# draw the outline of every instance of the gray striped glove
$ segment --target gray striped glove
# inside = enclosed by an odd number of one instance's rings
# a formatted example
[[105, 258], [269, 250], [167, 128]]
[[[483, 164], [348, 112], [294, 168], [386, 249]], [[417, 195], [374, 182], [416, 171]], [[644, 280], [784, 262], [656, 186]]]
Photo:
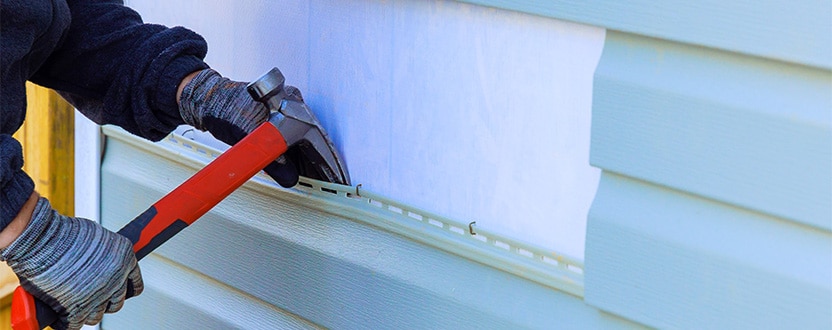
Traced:
[[[183, 88], [179, 103], [180, 114], [184, 122], [202, 131], [209, 131], [213, 136], [229, 145], [234, 145], [264, 122], [268, 120], [270, 112], [264, 104], [255, 101], [246, 90], [247, 83], [233, 81], [221, 76], [218, 72], [211, 69], [206, 69], [201, 71]], [[292, 187], [298, 182], [298, 171], [294, 164], [286, 158], [281, 158], [280, 162], [273, 162], [264, 170], [283, 187]], [[289, 86], [287, 90], [291, 97], [301, 98], [300, 93], [296, 88]]]
[[59, 314], [59, 320], [52, 326], [56, 329], [78, 329], [85, 324], [93, 325], [100, 322], [105, 312], [110, 313], [118, 311], [126, 298], [140, 294], [143, 289], [141, 274], [130, 241], [121, 235], [114, 233], [87, 219], [62, 216], [52, 209], [47, 199], [40, 197], [29, 224], [22, 234], [7, 248], [0, 250], [0, 259], [6, 261], [19, 278], [23, 288], [47, 304]]
[[[180, 98], [180, 114], [186, 123], [202, 131], [208, 130], [219, 139], [231, 145], [238, 141], [268, 119], [269, 112], [265, 105], [255, 101], [246, 90], [246, 83], [233, 81], [222, 76], [213, 69], [206, 69], [199, 72], [183, 89]], [[215, 121], [224, 121], [231, 126], [226, 129], [217, 129], [215, 133], [211, 128], [217, 128]]]

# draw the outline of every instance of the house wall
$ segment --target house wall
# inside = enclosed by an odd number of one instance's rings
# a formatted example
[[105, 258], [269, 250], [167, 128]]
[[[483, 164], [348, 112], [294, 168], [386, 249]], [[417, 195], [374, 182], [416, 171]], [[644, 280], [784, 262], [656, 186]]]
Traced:
[[604, 41], [604, 29], [542, 17], [449, 1], [195, 1], [132, 0], [127, 3], [141, 13], [147, 22], [187, 26], [204, 35], [210, 44], [207, 62], [224, 74], [239, 80], [252, 80], [277, 65], [290, 83], [299, 87], [344, 156], [353, 182], [389, 197], [461, 221], [477, 221], [477, 226], [579, 258], [583, 256], [586, 216], [597, 185], [599, 171], [589, 165], [589, 141], [592, 76]]
[[[198, 294], [191, 298], [176, 281], [148, 281], [148, 296], [105, 320], [104, 327], [128, 327], [149, 314], [162, 326], [187, 323], [182, 313], [199, 311], [198, 323], [245, 327], [277, 323], [295, 327], [486, 327], [831, 328], [832, 324], [832, 134], [832, 8], [825, 2], [677, 2], [610, 1], [570, 2], [476, 0], [477, 6], [452, 2], [337, 2], [273, 3], [260, 2], [199, 4], [193, 2], [131, 1], [147, 17], [194, 27], [223, 50], [207, 60], [234, 78], [248, 81], [276, 64], [301, 88], [346, 156], [354, 180], [375, 193], [357, 199], [341, 189], [331, 196], [319, 187], [285, 190], [256, 179], [147, 260], [150, 278], [169, 273], [192, 278]], [[178, 134], [175, 145], [151, 145], [110, 130], [102, 178], [103, 223], [115, 229], [210, 159], [210, 153]], [[582, 211], [575, 211], [580, 222], [561, 209], [560, 201], [580, 201], [584, 192], [591, 203], [584, 243]], [[591, 120], [589, 159], [601, 171], [600, 180], [578, 150], [583, 120]], [[215, 310], [226, 300], [200, 305], [200, 297], [228, 297], [238, 312], [223, 314]], [[469, 219], [482, 226], [482, 235], [468, 235], [462, 228]], [[264, 319], [239, 318], [245, 310], [269, 311]], [[418, 209], [439, 212], [437, 226]], [[591, 118], [579, 111], [590, 102], [579, 95], [591, 96]], [[384, 204], [378, 195], [413, 206]], [[603, 52], [591, 41], [603, 39]], [[568, 254], [585, 255], [584, 264]]]
[[[333, 201], [303, 187], [286, 191], [263, 179], [251, 181], [205, 217], [141, 262], [148, 291], [103, 321], [103, 328], [190, 327], [239, 328], [268, 327], [386, 328], [405, 327], [471, 328], [634, 327], [640, 325], [584, 305], [582, 263], [585, 218], [600, 174], [588, 164], [591, 84], [604, 36], [604, 29], [452, 1], [337, 2], [247, 1], [204, 2], [129, 1], [147, 21], [192, 27], [209, 40], [209, 64], [232, 78], [250, 81], [273, 66], [281, 67], [289, 82], [299, 87], [345, 156], [354, 184], [362, 184], [363, 199], [341, 198]], [[201, 142], [222, 149], [216, 142], [182, 128], [172, 139], [153, 145], [109, 129], [102, 169], [102, 224], [117, 229], [209, 160], [212, 152], [197, 146]], [[469, 234], [467, 224], [476, 220], [475, 235]], [[387, 198], [395, 203], [376, 205]]]

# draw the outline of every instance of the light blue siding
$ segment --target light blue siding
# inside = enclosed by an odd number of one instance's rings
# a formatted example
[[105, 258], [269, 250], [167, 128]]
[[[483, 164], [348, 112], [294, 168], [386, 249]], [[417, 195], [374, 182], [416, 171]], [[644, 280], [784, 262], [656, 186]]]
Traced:
[[828, 69], [832, 68], [832, 5], [828, 0], [792, 1], [777, 0], [755, 1], [722, 1], [718, 0], [696, 1], [675, 0], [671, 1], [630, 0], [560, 1], [538, 0], [462, 0], [467, 2], [520, 11], [555, 18], [574, 21], [645, 36], [694, 44], [757, 56], [797, 63]]
[[315, 325], [299, 317], [240, 291], [156, 255], [150, 255], [141, 261], [140, 265], [145, 286], [141, 298], [131, 299], [123, 308], [118, 317], [107, 317], [103, 329], [319, 329]]
[[[652, 24], [625, 19], [604, 25], [622, 31], [608, 31], [604, 50], [594, 80], [591, 163], [604, 171], [587, 223], [585, 302], [648, 326], [663, 328], [832, 328], [832, 105], [832, 74], [829, 70], [829, 3], [814, 11], [754, 3], [762, 8], [741, 12], [719, 31], [743, 41], [729, 46], [704, 29], [681, 32], [654, 27], [643, 30]], [[693, 17], [707, 24], [725, 12], [703, 12], [675, 3], [671, 8], [683, 12], [682, 27]], [[631, 2], [624, 19], [640, 12], [661, 13], [671, 9]], [[750, 31], [762, 27], [763, 20], [752, 24], [760, 13], [770, 14], [763, 31], [776, 30], [767, 41]], [[793, 33], [808, 33], [824, 40], [800, 39], [785, 38]], [[824, 53], [807, 52], [807, 42]]]
[[827, 230], [832, 230], [832, 83], [829, 72], [704, 48], [609, 31], [603, 55], [595, 75], [591, 159], [592, 164], [604, 169], [693, 193]]
[[[149, 285], [148, 295], [129, 300], [121, 312], [104, 317], [104, 329], [144, 329], [151, 324], [173, 329], [191, 320], [211, 328], [244, 327], [272, 322], [264, 328], [318, 326], [328, 328], [415, 329], [552, 328], [640, 328], [636, 324], [586, 305], [580, 297], [545, 285], [526, 273], [535, 269], [522, 262], [507, 262], [515, 271], [511, 272], [488, 266], [490, 260], [509, 259], [507, 251], [464, 234], [456, 234], [449, 238], [445, 229], [390, 211], [383, 213], [366, 201], [359, 203], [347, 196], [329, 197], [328, 193], [282, 189], [256, 180], [248, 183], [193, 225], [182, 232], [140, 263]], [[176, 147], [147, 142], [110, 129], [102, 171], [102, 223], [110, 229], [118, 228], [204, 165], [209, 157], [192, 142]], [[247, 317], [246, 307], [266, 314], [245, 323], [237, 319]], [[552, 266], [547, 276], [564, 273]]]
[[832, 241], [829, 232], [791, 222], [618, 175], [607, 171], [602, 176], [601, 183], [589, 217], [586, 262], [586, 302], [627, 318], [658, 328], [747, 329], [829, 329], [832, 325]]

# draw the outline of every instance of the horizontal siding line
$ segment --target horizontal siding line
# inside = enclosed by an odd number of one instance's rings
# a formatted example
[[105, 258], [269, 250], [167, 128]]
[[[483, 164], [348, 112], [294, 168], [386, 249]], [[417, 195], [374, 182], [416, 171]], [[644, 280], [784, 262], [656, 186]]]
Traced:
[[637, 184], [641, 185], [648, 186], [667, 191], [669, 193], [687, 197], [693, 200], [701, 201], [714, 204], [713, 205], [742, 212], [754, 216], [796, 227], [801, 229], [820, 232], [832, 235], [832, 231], [812, 225], [782, 217], [753, 208], [746, 207], [746, 206], [715, 198], [707, 195], [703, 195], [659, 182], [653, 181], [611, 169], [603, 169], [603, 175], [611, 176]]
[[464, 2], [597, 26], [629, 33], [709, 47], [830, 70], [832, 66], [832, 40], [829, 33], [832, 29], [832, 8], [826, 0], [803, 2], [799, 5], [786, 1], [741, 1], [727, 2], [715, 0], [697, 1], [672, 0], [660, 3], [646, 0], [547, 1], [513, 0], [457, 0]]
[[655, 183], [832, 232], [832, 156], [832, 130], [830, 126], [832, 103], [832, 81], [822, 72], [799, 66], [625, 33], [608, 31], [605, 48], [595, 75], [590, 162], [596, 167]]
[[[187, 275], [189, 281], [193, 281], [194, 277], [198, 281], [225, 291], [232, 295], [238, 296], [255, 304], [260, 305], [276, 313], [290, 315], [298, 320], [298, 322], [305, 322], [314, 327], [323, 328], [318, 325], [315, 325], [312, 321], [305, 319], [301, 316], [279, 308], [264, 300], [248, 292], [243, 291], [235, 287], [216, 279], [197, 270], [181, 264], [159, 253], [152, 253], [147, 256], [147, 260], [154, 260], [155, 263], [166, 268], [172, 269]], [[163, 284], [166, 281], [155, 281], [155, 283]], [[145, 282], [146, 285], [152, 282]], [[170, 277], [166, 277], [168, 282]], [[142, 262], [143, 266], [146, 262]]]
[[[298, 186], [288, 190], [281, 188], [264, 174], [260, 173], [250, 181], [249, 188], [265, 193], [279, 189], [307, 198], [313, 198], [317, 200], [313, 207], [325, 212], [338, 211], [340, 216], [397, 234], [437, 249], [475, 261], [514, 275], [578, 297], [583, 297], [583, 264], [575, 258], [511, 239], [482, 228], [474, 227], [475, 235], [470, 235], [468, 223], [452, 220], [387, 198], [360, 187], [333, 184], [302, 177]], [[133, 136], [121, 129], [106, 125], [102, 130], [106, 136], [118, 139], [141, 149], [164, 157], [196, 170], [200, 169], [222, 152], [180, 135], [172, 134], [165, 139], [155, 144]]]
[[788, 328], [828, 328], [832, 319], [823, 316], [832, 306], [830, 278], [832, 271], [832, 252], [829, 248], [832, 237], [829, 232], [724, 204], [604, 170], [589, 218], [587, 233], [587, 268], [585, 301], [591, 305], [656, 328], [757, 328], [761, 327]]
[[325, 329], [298, 315], [280, 308], [249, 293], [219, 281], [201, 272], [178, 263], [157, 253], [153, 253], [141, 261], [145, 289], [141, 295], [126, 301], [124, 307], [118, 313], [105, 315], [102, 324], [104, 329], [198, 329], [202, 328], [287, 329]]

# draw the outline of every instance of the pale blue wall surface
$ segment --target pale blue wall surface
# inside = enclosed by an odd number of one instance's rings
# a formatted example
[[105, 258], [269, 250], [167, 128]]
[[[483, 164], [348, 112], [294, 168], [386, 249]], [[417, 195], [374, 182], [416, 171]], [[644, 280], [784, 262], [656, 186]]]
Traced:
[[686, 45], [612, 32], [605, 45], [604, 56], [596, 72], [593, 123], [592, 163], [601, 168], [794, 221], [828, 231], [832, 230], [832, 141], [830, 133], [832, 117], [832, 80], [828, 71]]
[[826, 329], [832, 326], [832, 297], [830, 289], [832, 276], [832, 246], [828, 232], [669, 188], [605, 171], [590, 215], [587, 241], [585, 302], [621, 316], [656, 328], [759, 329]]

